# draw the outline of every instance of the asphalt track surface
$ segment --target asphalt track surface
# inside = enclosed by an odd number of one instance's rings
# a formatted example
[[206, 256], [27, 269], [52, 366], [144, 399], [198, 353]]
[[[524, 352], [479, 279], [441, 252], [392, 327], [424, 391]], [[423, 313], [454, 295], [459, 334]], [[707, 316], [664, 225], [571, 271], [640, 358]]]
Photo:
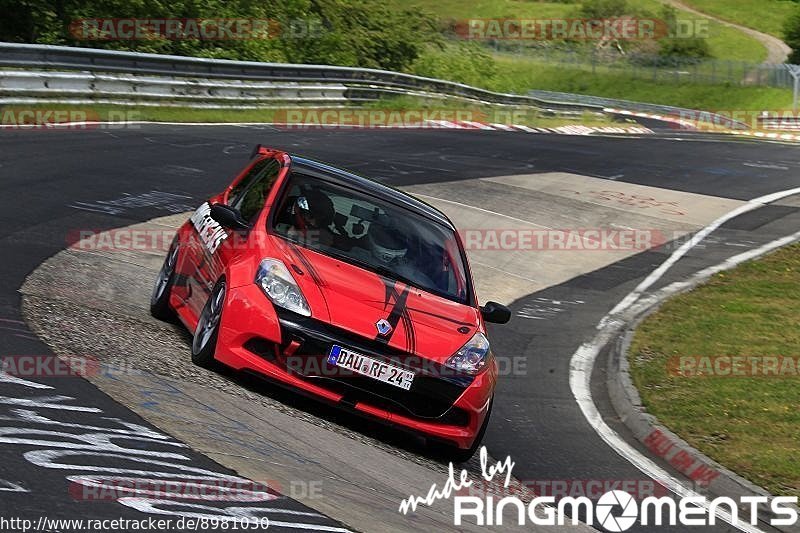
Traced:
[[[129, 225], [193, 206], [225, 186], [240, 168], [256, 142], [320, 159], [398, 186], [451, 182], [472, 178], [545, 172], [561, 172], [741, 200], [800, 185], [800, 155], [795, 147], [670, 133], [640, 138], [580, 137], [473, 131], [279, 131], [270, 127], [143, 126], [125, 130], [0, 132], [0, 189], [4, 203], [0, 215], [0, 354], [46, 354], [49, 350], [21, 322], [19, 288], [27, 275], [43, 261], [66, 247], [70, 230], [77, 228], [107, 229]], [[569, 389], [569, 360], [578, 346], [593, 335], [597, 322], [665, 257], [669, 249], [642, 253], [514, 302], [512, 309], [517, 315], [525, 308], [536, 307], [541, 298], [562, 302], [581, 300], [583, 305], [559, 310], [555, 320], [517, 321], [493, 337], [495, 352], [523, 354], [528, 362], [526, 375], [501, 380], [485, 443], [493, 457], [513, 456], [516, 476], [523, 480], [641, 480], [642, 474], [603, 443], [581, 414]], [[2, 468], [0, 515], [34, 518], [119, 517], [140, 518], [147, 516], [112, 502], [81, 502], [70, 499], [65, 469], [34, 466], [23, 456], [32, 446], [4, 443], [0, 449]], [[723, 228], [715, 242], [697, 250], [667, 275], [659, 287], [743, 250], [729, 245], [746, 234], [751, 247], [798, 229], [796, 206], [765, 207]], [[58, 410], [58, 422], [101, 425], [90, 417], [111, 417], [152, 427], [81, 379], [36, 380], [56, 389], [34, 394], [71, 396], [64, 403], [100, 408], [103, 414]], [[152, 191], [173, 193], [179, 205], [146, 205], [109, 208], [105, 202]], [[183, 449], [192, 466], [226, 472], [202, 455]], [[596, 401], [612, 426], [624, 435], [605, 402], [603, 386], [596, 386]], [[0, 395], [13, 398], [31, 394], [10, 383], [0, 382]], [[288, 508], [311, 512], [292, 500], [281, 500]], [[115, 466], [115, 459], [105, 456], [97, 465]], [[1, 416], [8, 418], [12, 405], [3, 405]], [[313, 523], [337, 526], [321, 517]]]

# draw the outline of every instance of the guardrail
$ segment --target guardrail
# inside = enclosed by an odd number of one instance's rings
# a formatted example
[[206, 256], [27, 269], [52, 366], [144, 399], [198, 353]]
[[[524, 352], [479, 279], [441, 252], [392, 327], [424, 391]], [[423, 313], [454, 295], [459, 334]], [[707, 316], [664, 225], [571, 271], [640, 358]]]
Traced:
[[763, 118], [759, 121], [761, 128], [768, 130], [793, 131], [795, 132], [800, 131], [800, 117], [781, 117], [779, 118], [771, 117]]
[[622, 109], [643, 113], [672, 117], [679, 120], [701, 120], [734, 129], [750, 129], [748, 125], [725, 116], [707, 111], [699, 110], [619, 99], [615, 99], [586, 95], [538, 90], [532, 90], [527, 93], [533, 97], [545, 99], [556, 99], [576, 105], [590, 105], [605, 109], [609, 108]]
[[185, 79], [169, 76], [153, 76], [149, 75], [35, 70], [0, 70], [0, 100], [10, 104], [21, 99], [45, 102], [73, 102], [77, 99], [90, 98], [99, 103], [157, 105], [175, 105], [224, 108], [257, 108], [279, 103], [326, 105], [340, 105], [349, 103], [344, 85], [332, 83], [266, 82], [251, 82], [236, 80]]
[[[280, 85], [295, 82], [318, 90], [341, 91], [341, 98], [355, 101], [374, 100], [385, 94], [408, 94], [436, 98], [448, 97], [484, 103], [531, 106], [558, 113], [576, 113], [586, 111], [603, 112], [598, 106], [568, 103], [521, 95], [494, 92], [453, 82], [389, 71], [335, 66], [290, 64], [223, 60], [60, 46], [0, 43], [0, 67], [35, 69], [40, 80], [48, 77], [44, 69], [68, 71], [51, 74], [53, 78], [78, 87], [70, 96], [101, 97], [105, 91], [100, 87], [112, 82], [126, 89], [114, 92], [114, 98], [121, 98], [127, 92], [131, 99], [151, 97], [139, 88], [153, 82], [161, 87], [152, 98], [175, 98], [181, 102], [213, 97], [213, 91], [220, 88], [224, 80], [245, 84], [240, 91], [257, 90], [255, 82], [262, 82], [263, 97], [280, 90]], [[33, 87], [18, 86], [7, 92], [2, 87], [21, 77], [18, 71], [0, 69], [0, 91], [17, 96], [40, 97], [57, 95], [63, 87], [52, 88], [49, 83], [40, 88], [36, 81]], [[252, 103], [248, 94], [238, 94], [233, 99]], [[129, 76], [112, 79], [111, 73], [123, 73]], [[188, 91], [188, 87], [203, 88], [195, 94]], [[184, 86], [176, 95], [173, 89], [178, 85]], [[149, 81], [140, 76], [150, 76]], [[173, 88], [166, 92], [167, 85]]]

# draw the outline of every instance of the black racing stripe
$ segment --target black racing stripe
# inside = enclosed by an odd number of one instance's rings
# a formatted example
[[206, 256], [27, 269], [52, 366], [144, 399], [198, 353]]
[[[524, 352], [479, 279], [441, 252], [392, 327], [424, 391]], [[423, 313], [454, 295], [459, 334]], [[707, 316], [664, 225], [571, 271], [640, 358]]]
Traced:
[[289, 243], [289, 246], [293, 253], [303, 265], [308, 272], [311, 276], [314, 282], [319, 286], [325, 286], [325, 283], [322, 279], [318, 272], [313, 265], [297, 246], [293, 243]]
[[402, 313], [401, 317], [403, 321], [403, 325], [405, 333], [407, 351], [411, 353], [416, 353], [416, 335], [413, 323], [408, 308], [405, 308]]
[[379, 334], [375, 337], [375, 341], [388, 344], [397, 330], [397, 326], [402, 318], [406, 308], [406, 304], [410, 291], [410, 287], [406, 286], [400, 293], [396, 287], [396, 282], [391, 282], [387, 280], [383, 280], [386, 290], [386, 294], [384, 308], [391, 303], [394, 298], [394, 302], [390, 312], [386, 319], [393, 328], [389, 335], [383, 336]]
[[468, 322], [464, 322], [453, 319], [449, 317], [411, 307], [408, 307], [408, 310], [417, 313], [423, 314], [444, 320], [455, 324], [467, 326], [474, 327], [474, 323]]

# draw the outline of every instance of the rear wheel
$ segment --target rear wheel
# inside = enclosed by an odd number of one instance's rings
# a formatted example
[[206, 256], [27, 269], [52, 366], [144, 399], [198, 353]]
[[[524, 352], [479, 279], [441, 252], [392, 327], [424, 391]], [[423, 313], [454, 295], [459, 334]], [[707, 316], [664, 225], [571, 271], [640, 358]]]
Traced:
[[150, 305], [150, 312], [153, 317], [162, 320], [172, 320], [176, 317], [174, 311], [170, 306], [169, 301], [175, 277], [175, 270], [178, 258], [179, 248], [177, 240], [172, 244], [156, 280], [151, 296]]
[[226, 292], [226, 283], [221, 279], [214, 288], [200, 315], [192, 343], [192, 361], [199, 366], [208, 368], [214, 366], [215, 361], [214, 357]]

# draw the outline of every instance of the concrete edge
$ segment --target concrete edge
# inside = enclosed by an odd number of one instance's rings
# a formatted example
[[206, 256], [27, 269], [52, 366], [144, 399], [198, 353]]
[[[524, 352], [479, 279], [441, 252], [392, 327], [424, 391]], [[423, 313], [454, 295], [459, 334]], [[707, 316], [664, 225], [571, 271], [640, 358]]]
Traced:
[[[672, 294], [663, 295], [647, 308], [641, 311], [608, 342], [604, 348], [609, 350], [607, 362], [607, 376], [606, 383], [611, 403], [621, 421], [631, 432], [637, 441], [643, 445], [652, 459], [661, 459], [671, 472], [695, 485], [695, 490], [738, 499], [743, 496], [763, 496], [771, 500], [776, 497], [763, 488], [737, 474], [699, 451], [664, 425], [643, 406], [639, 393], [632, 380], [627, 356], [635, 331], [644, 320], [659, 309], [669, 299], [692, 290], [706, 282], [709, 278], [698, 278], [692, 280], [680, 290]], [[680, 453], [689, 455], [693, 460], [691, 473], [676, 467], [670, 460]], [[689, 475], [697, 469], [710, 469], [716, 475], [707, 483], [699, 483]], [[759, 504], [758, 509], [759, 520], [769, 524], [772, 518], [780, 518], [770, 509], [769, 504]], [[778, 530], [793, 533], [800, 531], [800, 522], [792, 526], [770, 526]], [[655, 439], [667, 450], [662, 455], [652, 449]], [[799, 515], [800, 508], [791, 505]]]

